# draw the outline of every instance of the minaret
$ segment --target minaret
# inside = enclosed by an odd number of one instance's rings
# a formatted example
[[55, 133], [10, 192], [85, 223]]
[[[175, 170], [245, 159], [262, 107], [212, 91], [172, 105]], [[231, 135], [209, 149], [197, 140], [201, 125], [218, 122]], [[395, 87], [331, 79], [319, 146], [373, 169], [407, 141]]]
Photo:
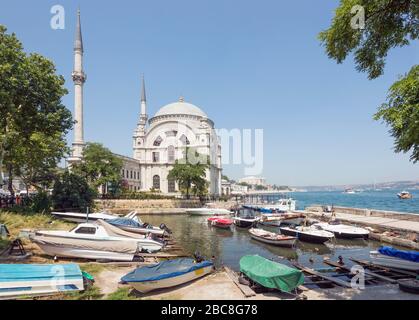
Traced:
[[140, 109], [140, 118], [137, 127], [134, 132], [133, 140], [133, 144], [134, 158], [140, 160], [144, 160], [145, 156], [144, 151], [144, 146], [146, 131], [146, 127], [148, 119], [147, 110], [147, 102], [146, 97], [145, 80], [143, 75], [142, 80], [141, 92]]
[[83, 115], [83, 87], [86, 80], [86, 76], [83, 70], [83, 52], [84, 54], [80, 17], [80, 10], [78, 10], [77, 17], [77, 21], [75, 38], [74, 47], [74, 70], [72, 74], [74, 85], [74, 94], [75, 98], [74, 113], [75, 126], [74, 127], [74, 141], [72, 145], [72, 158], [68, 161], [73, 162], [81, 161], [82, 157], [83, 149], [85, 145], [84, 138]]

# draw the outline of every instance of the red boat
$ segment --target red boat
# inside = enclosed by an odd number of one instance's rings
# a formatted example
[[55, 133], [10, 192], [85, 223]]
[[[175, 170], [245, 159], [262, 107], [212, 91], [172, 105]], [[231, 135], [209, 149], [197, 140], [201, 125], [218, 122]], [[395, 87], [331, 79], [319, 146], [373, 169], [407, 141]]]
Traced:
[[234, 222], [234, 221], [230, 219], [215, 217], [211, 217], [213, 218], [209, 218], [208, 221], [211, 225], [212, 226], [224, 229], [229, 229]]

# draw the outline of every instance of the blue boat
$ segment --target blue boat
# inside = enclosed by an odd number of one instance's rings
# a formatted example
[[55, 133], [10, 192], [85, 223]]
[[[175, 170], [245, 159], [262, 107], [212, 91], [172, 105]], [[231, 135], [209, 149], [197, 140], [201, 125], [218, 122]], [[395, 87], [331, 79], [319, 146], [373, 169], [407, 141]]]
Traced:
[[213, 263], [210, 261], [205, 261], [197, 263], [194, 259], [186, 258], [167, 261], [165, 261], [155, 265], [140, 267], [123, 277], [121, 281], [129, 284], [139, 292], [146, 293], [154, 290], [168, 288], [180, 285], [202, 277], [212, 272], [213, 270]]
[[23, 264], [0, 264], [0, 299], [11, 299], [25, 296], [40, 296], [73, 291], [84, 291], [83, 278], [82, 272], [77, 264], [63, 264], [45, 265]]

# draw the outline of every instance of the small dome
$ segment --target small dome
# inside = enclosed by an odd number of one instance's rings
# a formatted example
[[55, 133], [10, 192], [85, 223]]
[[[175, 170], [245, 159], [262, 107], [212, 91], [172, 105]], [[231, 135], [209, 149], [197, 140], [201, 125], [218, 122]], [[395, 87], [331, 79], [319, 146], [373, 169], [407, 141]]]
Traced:
[[184, 102], [182, 97], [179, 102], [172, 103], [165, 106], [160, 109], [155, 115], [155, 117], [168, 115], [172, 115], [181, 114], [198, 116], [207, 118], [207, 116], [205, 112], [204, 112], [198, 107], [192, 104]]

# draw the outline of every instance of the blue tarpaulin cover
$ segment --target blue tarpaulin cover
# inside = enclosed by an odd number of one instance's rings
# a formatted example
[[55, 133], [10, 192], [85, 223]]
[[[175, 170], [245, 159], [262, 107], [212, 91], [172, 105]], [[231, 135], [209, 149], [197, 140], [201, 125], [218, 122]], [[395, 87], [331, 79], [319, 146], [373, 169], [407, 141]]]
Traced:
[[43, 265], [33, 265], [25, 264], [27, 265], [13, 264], [0, 264], [0, 282], [32, 281], [40, 281], [53, 279], [57, 280], [62, 278], [69, 279], [82, 279], [82, 272], [77, 264], [65, 264]]
[[141, 228], [142, 226], [142, 224], [141, 224], [136, 221], [132, 219], [126, 218], [119, 218], [115, 219], [109, 220], [107, 222], [115, 226], [128, 226]]
[[419, 262], [419, 252], [415, 251], [403, 251], [395, 249], [391, 247], [382, 246], [378, 251], [381, 254], [405, 260], [407, 260], [415, 262]]
[[193, 259], [185, 258], [165, 261], [155, 265], [139, 267], [137, 269], [121, 278], [121, 281], [126, 282], [140, 282], [153, 281], [170, 278], [178, 276], [200, 269], [213, 265], [213, 263], [209, 261], [205, 261], [200, 263], [195, 263]]
[[261, 207], [260, 212], [265, 213], [270, 213], [274, 212], [270, 209], [262, 208]]

